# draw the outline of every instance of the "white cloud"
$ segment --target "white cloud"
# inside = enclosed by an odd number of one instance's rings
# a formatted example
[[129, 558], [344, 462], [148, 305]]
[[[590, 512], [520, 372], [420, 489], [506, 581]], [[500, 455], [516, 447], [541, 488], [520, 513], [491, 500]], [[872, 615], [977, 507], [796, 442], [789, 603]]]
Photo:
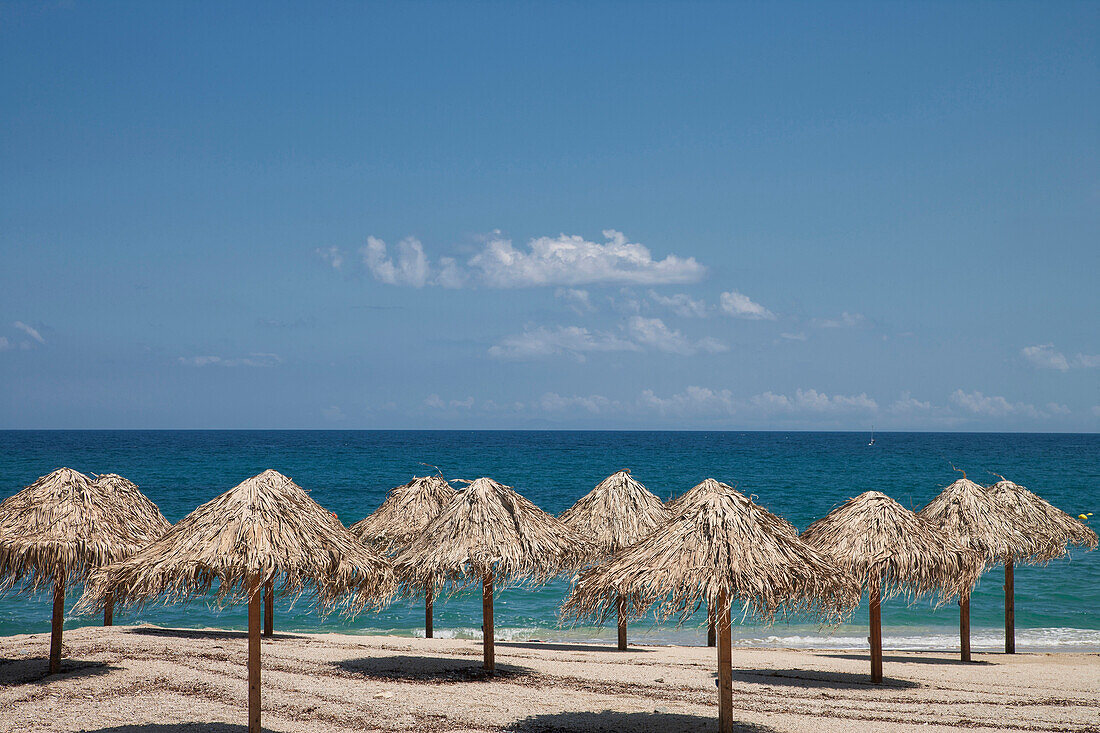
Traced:
[[1002, 417], [1015, 414], [1021, 414], [1034, 417], [1040, 416], [1039, 412], [1033, 405], [1019, 402], [1015, 403], [1010, 402], [1002, 396], [986, 396], [981, 391], [965, 392], [958, 388], [949, 396], [952, 402], [972, 414], [991, 417]]
[[613, 311], [623, 315], [631, 315], [640, 313], [642, 310], [642, 303], [629, 288], [621, 288], [617, 296], [608, 296], [608, 300]]
[[780, 337], [787, 340], [798, 341], [806, 341], [808, 337], [804, 332], [799, 332], [793, 333], [785, 332], [780, 334]]
[[347, 418], [339, 406], [334, 405], [322, 409], [322, 413], [325, 419], [329, 421], [336, 422], [342, 421]]
[[590, 332], [587, 328], [573, 326], [551, 328], [541, 327], [526, 330], [521, 334], [507, 337], [489, 349], [489, 355], [495, 358], [508, 359], [527, 359], [566, 354], [583, 361], [587, 352], [640, 351], [639, 345], [610, 333], [600, 332]]
[[657, 396], [653, 390], [644, 390], [638, 400], [639, 407], [655, 411], [662, 415], [669, 415], [685, 417], [731, 415], [737, 411], [738, 405], [729, 389], [715, 390], [697, 386], [689, 386], [683, 392], [664, 397]]
[[1063, 353], [1055, 350], [1052, 343], [1025, 347], [1020, 351], [1024, 358], [1037, 367], [1067, 371], [1070, 367], [1068, 360]]
[[812, 322], [819, 328], [852, 328], [860, 326], [866, 321], [865, 317], [859, 313], [851, 313], [844, 311], [838, 319], [816, 319]]
[[576, 408], [582, 409], [593, 414], [599, 414], [607, 411], [613, 407], [617, 407], [617, 403], [602, 395], [575, 396], [563, 396], [549, 391], [541, 397], [538, 404], [546, 412], [558, 412]]
[[462, 269], [454, 258], [448, 257], [442, 257], [439, 261], [439, 270], [435, 278], [435, 283], [440, 286], [446, 288], [455, 289], [463, 287], [466, 283], [468, 278], [466, 273]]
[[1086, 369], [1100, 367], [1100, 355], [1094, 355], [1079, 353], [1070, 358], [1054, 347], [1053, 343], [1043, 344], [1025, 347], [1021, 351], [1022, 356], [1035, 367], [1065, 371], [1075, 368]]
[[1054, 402], [1048, 402], [1045, 407], [1047, 412], [1051, 415], [1068, 415], [1072, 412], [1067, 405]]
[[832, 396], [814, 389], [804, 390], [798, 389], [793, 396], [778, 394], [768, 391], [751, 398], [752, 404], [768, 412], [826, 412], [849, 411], [877, 411], [878, 403], [864, 393], [856, 395], [844, 395], [836, 394]]
[[622, 233], [610, 229], [603, 232], [606, 241], [602, 243], [589, 241], [580, 236], [562, 234], [556, 237], [542, 237], [531, 240], [525, 250], [515, 248], [510, 240], [498, 237], [489, 240], [481, 251], [468, 260], [468, 268], [478, 273], [479, 280], [490, 287], [507, 288], [553, 285], [575, 285], [596, 283], [665, 284], [696, 282], [704, 275], [706, 269], [693, 258], [682, 258], [671, 254], [660, 260], [655, 260], [648, 248], [640, 244], [628, 242]]
[[375, 279], [386, 284], [397, 285], [406, 285], [418, 288], [423, 287], [427, 282], [429, 274], [429, 265], [421, 243], [412, 236], [402, 240], [396, 246], [396, 258], [392, 258], [388, 255], [386, 242], [373, 236], [368, 238], [367, 245], [361, 249], [364, 263]]
[[628, 323], [628, 331], [635, 341], [642, 345], [664, 352], [685, 355], [691, 355], [701, 351], [708, 353], [717, 353], [728, 351], [728, 347], [715, 339], [709, 337], [693, 342], [676, 329], [670, 329], [660, 318], [648, 318], [641, 316], [633, 316]]
[[27, 334], [32, 339], [40, 344], [45, 344], [45, 340], [36, 329], [20, 321], [15, 321], [13, 326]]
[[229, 367], [255, 367], [264, 368], [277, 366], [284, 360], [274, 353], [254, 352], [245, 357], [227, 359], [219, 356], [203, 356], [179, 357], [179, 363], [196, 367], [214, 366]]
[[427, 396], [424, 401], [425, 406], [435, 409], [471, 409], [475, 402], [474, 397], [468, 397], [462, 400], [452, 399], [448, 401], [443, 400], [438, 394], [433, 393]]
[[681, 293], [668, 296], [663, 296], [651, 289], [648, 294], [651, 299], [659, 305], [669, 308], [678, 316], [704, 318], [707, 314], [705, 301], [693, 299], [689, 295]]
[[900, 394], [900, 398], [889, 407], [892, 412], [905, 413], [930, 410], [932, 406], [929, 401], [921, 401], [912, 397], [910, 392], [905, 391]]
[[11, 346], [9, 340], [5, 337], [0, 337], [0, 351], [8, 350]]
[[734, 317], [752, 320], [776, 320], [776, 315], [760, 304], [753, 301], [747, 296], [736, 291], [730, 291], [720, 294], [720, 309], [726, 314]]
[[591, 302], [588, 290], [568, 288], [557, 288], [555, 291], [555, 297], [562, 300], [573, 310], [580, 315], [583, 315], [595, 311], [596, 309]]
[[318, 248], [314, 251], [319, 256], [334, 269], [338, 269], [342, 268], [344, 261], [344, 254], [340, 247], [335, 246], [331, 246], [326, 248]]

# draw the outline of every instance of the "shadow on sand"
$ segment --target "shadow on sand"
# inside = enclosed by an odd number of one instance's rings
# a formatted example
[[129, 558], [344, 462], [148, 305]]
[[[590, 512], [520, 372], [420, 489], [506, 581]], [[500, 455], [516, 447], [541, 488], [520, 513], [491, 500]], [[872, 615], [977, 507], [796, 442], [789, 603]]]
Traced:
[[[547, 733], [573, 731], [583, 731], [587, 733], [664, 733], [671, 731], [690, 733], [711, 733], [717, 729], [717, 710], [713, 718], [675, 713], [602, 711], [604, 712], [569, 712], [539, 715], [523, 719], [508, 726], [504, 729], [518, 733]], [[774, 733], [774, 729], [756, 724], [735, 721], [733, 727], [734, 733]]]
[[[904, 664], [908, 663], [946, 665], [990, 665], [994, 662], [983, 660], [973, 660], [969, 662], [963, 662], [958, 657], [950, 658], [918, 656], [883, 655], [883, 662], [890, 664]], [[869, 664], [870, 658], [868, 654], [829, 654], [817, 653], [813, 656], [827, 658], [862, 661]]]
[[[182, 629], [151, 627], [136, 627], [128, 631], [128, 633], [148, 636], [176, 638], [222, 640], [229, 640], [233, 639], [246, 640], [249, 634], [245, 631], [229, 631], [209, 629]], [[298, 635], [282, 633], [275, 633], [270, 637], [261, 637], [262, 642], [306, 638]]]
[[631, 646], [624, 652], [620, 651], [615, 644], [579, 644], [531, 642], [504, 642], [496, 641], [495, 647], [527, 649], [572, 652], [610, 652], [614, 653], [641, 652], [652, 652], [652, 649]]
[[48, 657], [33, 657], [18, 659], [0, 659], [0, 686], [7, 686], [39, 682], [61, 681], [78, 677], [107, 674], [116, 669], [106, 662], [62, 659], [61, 670], [57, 675], [48, 675]]
[[908, 689], [921, 687], [919, 683], [885, 677], [882, 683], [871, 683], [870, 674], [789, 669], [733, 669], [733, 680], [751, 683], [805, 687], [825, 687], [837, 689], [863, 689], [883, 687], [902, 688]]
[[249, 730], [247, 725], [235, 725], [231, 723], [132, 723], [128, 725], [115, 725], [111, 727], [103, 727], [96, 731], [87, 731], [84, 733], [245, 733]]
[[523, 667], [498, 663], [494, 673], [484, 670], [479, 659], [454, 659], [414, 656], [390, 656], [343, 660], [333, 664], [339, 669], [368, 678], [399, 681], [463, 682], [508, 679], [533, 674], [532, 670]]

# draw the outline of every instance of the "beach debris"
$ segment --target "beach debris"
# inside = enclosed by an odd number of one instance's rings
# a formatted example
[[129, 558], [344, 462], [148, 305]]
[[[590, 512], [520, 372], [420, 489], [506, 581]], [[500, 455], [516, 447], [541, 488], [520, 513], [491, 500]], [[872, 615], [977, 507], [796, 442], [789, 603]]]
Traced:
[[[81, 584], [95, 569], [108, 563], [129, 557], [166, 532], [171, 526], [153, 502], [143, 495], [133, 483], [115, 474], [105, 474], [94, 479], [69, 468], [59, 468], [0, 503], [0, 592], [19, 586], [28, 595], [50, 588], [54, 591], [51, 642], [48, 670], [51, 675], [60, 671], [65, 591]], [[105, 595], [96, 607], [103, 608], [105, 626], [113, 623], [113, 597]]]
[[87, 612], [112, 592], [118, 605], [139, 607], [149, 602], [172, 602], [203, 598], [215, 587], [214, 597], [221, 602], [248, 602], [248, 681], [249, 733], [260, 732], [260, 623], [261, 597], [268, 582], [277, 587], [281, 595], [300, 594], [308, 586], [316, 591], [317, 606], [325, 615], [339, 608], [350, 617], [367, 606], [381, 607], [396, 587], [390, 561], [365, 546], [291, 479], [273, 470], [266, 470], [194, 510], [153, 543], [128, 558], [91, 572], [75, 613]]
[[572, 572], [583, 566], [591, 552], [590, 540], [544, 511], [512, 489], [489, 478], [479, 478], [457, 493], [411, 544], [394, 557], [394, 566], [404, 595], [418, 597], [429, 587], [435, 593], [448, 584], [453, 592], [478, 583], [482, 585], [483, 635], [483, 666], [489, 672], [495, 671], [495, 650], [493, 636], [493, 598], [495, 589], [523, 583], [534, 586], [564, 572]]
[[870, 609], [871, 678], [874, 683], [882, 683], [881, 601], [902, 594], [911, 600], [939, 590], [941, 604], [968, 591], [984, 567], [981, 555], [953, 541], [893, 499], [878, 491], [867, 491], [849, 500], [809, 526], [802, 534], [802, 539], [829, 555], [867, 590]]
[[695, 488], [691, 506], [674, 515], [669, 522], [604, 563], [582, 570], [561, 610], [562, 620], [595, 617], [601, 621], [617, 610], [619, 598], [625, 596], [630, 616], [640, 617], [653, 607], [659, 619], [677, 615], [682, 624], [704, 603], [715, 610], [718, 641], [719, 730], [728, 733], [733, 730], [730, 614], [734, 604], [740, 604], [743, 616], [752, 614], [770, 622], [778, 615], [795, 612], [812, 614], [836, 623], [847, 616], [860, 600], [859, 584], [828, 557], [789, 532], [783, 521], [729, 486], [709, 478]]
[[[350, 529], [359, 539], [379, 551], [391, 555], [410, 544], [454, 497], [456, 492], [441, 475], [423, 477], [414, 477], [410, 482], [391, 489], [381, 506], [369, 516], [352, 525]], [[424, 588], [425, 606], [425, 638], [433, 638], [434, 632], [433, 608], [436, 590], [433, 584]]]
[[[671, 513], [661, 500], [630, 475], [630, 470], [621, 470], [608, 477], [559, 516], [564, 523], [593, 540], [590, 562], [606, 561], [616, 553], [640, 540], [669, 520]], [[620, 598], [618, 602], [618, 650], [627, 650], [627, 630], [626, 599]]]

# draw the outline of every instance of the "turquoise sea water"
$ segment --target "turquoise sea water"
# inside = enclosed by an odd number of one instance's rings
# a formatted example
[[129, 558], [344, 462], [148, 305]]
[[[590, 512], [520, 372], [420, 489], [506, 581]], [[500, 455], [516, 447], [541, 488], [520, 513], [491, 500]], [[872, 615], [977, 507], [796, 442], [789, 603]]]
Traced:
[[[514, 487], [548, 512], [558, 514], [610, 473], [624, 467], [664, 500], [679, 494], [708, 476], [727, 482], [802, 528], [851, 496], [870, 489], [882, 490], [907, 507], [919, 508], [956, 477], [951, 462], [981, 483], [991, 483], [993, 470], [1031, 489], [1071, 514], [1094, 511], [1093, 529], [1100, 526], [1100, 435], [879, 433], [872, 448], [865, 433], [747, 432], [181, 431], [0, 431], [0, 498], [9, 496], [56, 467], [67, 466], [86, 473], [115, 472], [132, 479], [174, 523], [202, 503], [267, 467], [286, 473], [348, 525], [375, 510], [391, 487], [428, 472], [421, 461], [441, 467], [448, 478], [492, 477]], [[1040, 568], [1020, 567], [1016, 573], [1017, 646], [1021, 650], [1100, 650], [1100, 552], [1074, 551], [1070, 557]], [[614, 640], [614, 627], [558, 627], [557, 609], [569, 588], [561, 579], [537, 589], [515, 588], [504, 591], [497, 600], [496, 623], [500, 639]], [[321, 619], [304, 596], [293, 607], [277, 602], [276, 625], [282, 631], [422, 634], [423, 607], [402, 601], [351, 620], [337, 616]], [[888, 649], [956, 649], [958, 642], [957, 605], [934, 609], [927, 599], [910, 606], [897, 598], [883, 605], [884, 643]], [[735, 627], [735, 639], [744, 644], [849, 648], [866, 646], [867, 610], [862, 605], [845, 625], [823, 629], [805, 618], [765, 626], [748, 619]], [[245, 628], [244, 608], [198, 601], [183, 605], [116, 612], [116, 624], [149, 623], [167, 626]], [[974, 649], [1003, 649], [1003, 571], [996, 567], [985, 576], [970, 601]], [[49, 631], [50, 598], [26, 598], [11, 593], [0, 597], [0, 635]], [[435, 620], [436, 636], [480, 636], [480, 592], [438, 599]], [[640, 643], [705, 644], [705, 619], [701, 613], [683, 628], [649, 619], [633, 624], [630, 637]], [[69, 626], [96, 624], [99, 618], [89, 616], [66, 619]]]

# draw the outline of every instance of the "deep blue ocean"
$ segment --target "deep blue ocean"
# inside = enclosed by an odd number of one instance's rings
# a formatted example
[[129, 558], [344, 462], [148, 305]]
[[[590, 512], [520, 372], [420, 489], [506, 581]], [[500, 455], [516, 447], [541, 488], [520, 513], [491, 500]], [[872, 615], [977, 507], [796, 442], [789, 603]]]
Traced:
[[[1100, 434], [879, 433], [871, 447], [866, 433], [761, 432], [371, 431], [1, 431], [0, 436], [0, 498], [5, 498], [57, 467], [67, 466], [86, 473], [116, 472], [136, 482], [172, 522], [245, 479], [271, 467], [291, 477], [349, 525], [375, 510], [390, 488], [431, 471], [419, 463], [438, 465], [447, 478], [491, 477], [513, 487], [550, 513], [559, 514], [611, 472], [625, 468], [663, 500], [680, 494], [708, 476], [734, 485], [802, 529], [848, 498], [872, 488], [916, 510], [957, 477], [951, 463], [982, 484], [993, 482], [992, 470], [1026, 486], [1074, 516], [1093, 511], [1092, 528], [1100, 527]], [[1017, 646], [1022, 650], [1100, 650], [1100, 552], [1076, 552], [1045, 567], [1019, 567], [1016, 573]], [[568, 581], [558, 580], [537, 589], [515, 588], [504, 591], [497, 600], [496, 623], [500, 639], [614, 640], [614, 627], [558, 627], [557, 610], [567, 591]], [[276, 627], [282, 631], [422, 634], [423, 607], [404, 601], [349, 619], [336, 615], [321, 619], [304, 596], [293, 606], [277, 602]], [[910, 606], [898, 598], [883, 605], [884, 643], [889, 649], [956, 649], [958, 642], [958, 607], [953, 604], [936, 610], [927, 598]], [[862, 605], [843, 626], [822, 629], [807, 618], [765, 626], [746, 619], [735, 626], [735, 642], [752, 645], [865, 647], [867, 608]], [[115, 613], [117, 624], [147, 623], [178, 627], [245, 628], [245, 608], [198, 602]], [[997, 567], [985, 575], [970, 601], [974, 649], [1003, 649], [1003, 570]], [[49, 597], [27, 598], [10, 593], [0, 597], [0, 635], [48, 632], [51, 607]], [[435, 635], [480, 638], [480, 594], [439, 598], [436, 604]], [[700, 614], [683, 628], [646, 619], [631, 626], [631, 639], [640, 643], [705, 644], [705, 617]], [[68, 617], [68, 626], [100, 623], [96, 616]]]

